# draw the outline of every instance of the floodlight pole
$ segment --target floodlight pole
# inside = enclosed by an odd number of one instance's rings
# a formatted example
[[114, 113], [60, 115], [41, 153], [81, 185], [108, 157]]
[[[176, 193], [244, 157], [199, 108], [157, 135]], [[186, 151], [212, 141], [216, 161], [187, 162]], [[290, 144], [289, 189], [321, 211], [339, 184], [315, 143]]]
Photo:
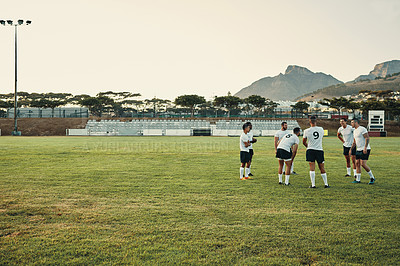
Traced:
[[17, 23], [15, 26], [15, 82], [14, 101], [14, 130], [12, 134], [12, 135], [16, 136], [20, 135], [20, 132], [18, 132], [17, 117], [17, 111], [18, 105], [17, 100]]
[[[17, 117], [18, 105], [17, 84], [17, 68], [18, 64], [17, 57], [17, 27], [21, 25], [24, 25], [24, 20], [20, 19], [15, 22], [15, 23], [11, 20], [0, 20], [0, 24], [4, 26], [8, 25], [13, 26], [14, 26], [15, 48], [15, 79], [14, 90], [15, 88], [14, 95], [14, 130], [12, 133], [13, 136], [20, 136], [22, 132], [18, 131]], [[32, 24], [30, 20], [26, 20], [28, 21], [25, 21], [26, 25]]]

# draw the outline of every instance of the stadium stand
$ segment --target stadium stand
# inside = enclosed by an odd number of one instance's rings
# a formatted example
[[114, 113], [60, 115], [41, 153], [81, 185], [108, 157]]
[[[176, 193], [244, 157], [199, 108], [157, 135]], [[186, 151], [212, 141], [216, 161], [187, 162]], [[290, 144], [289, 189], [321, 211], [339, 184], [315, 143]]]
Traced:
[[[288, 126], [288, 130], [291, 130], [296, 127], [300, 127], [296, 120], [253, 120], [251, 122], [253, 126], [253, 132], [254, 136], [272, 136], [281, 128], [281, 124], [283, 121], [287, 122]], [[215, 129], [213, 131], [213, 135], [218, 136], [239, 136], [242, 131], [243, 120], [223, 120], [221, 121], [217, 121]]]
[[[243, 120], [219, 120], [215, 122], [211, 122], [208, 120], [160, 120], [156, 119], [150, 120], [140, 120], [135, 120], [125, 122], [118, 120], [103, 120], [99, 121], [93, 120], [89, 120], [84, 129], [67, 129], [67, 135], [96, 136], [183, 136], [192, 136], [195, 131], [202, 130], [209, 131], [214, 136], [239, 136], [242, 132]], [[254, 136], [273, 136], [277, 130], [281, 129], [281, 122], [286, 121], [288, 124], [288, 129], [291, 130], [295, 127], [300, 127], [296, 120], [257, 120], [252, 120]]]

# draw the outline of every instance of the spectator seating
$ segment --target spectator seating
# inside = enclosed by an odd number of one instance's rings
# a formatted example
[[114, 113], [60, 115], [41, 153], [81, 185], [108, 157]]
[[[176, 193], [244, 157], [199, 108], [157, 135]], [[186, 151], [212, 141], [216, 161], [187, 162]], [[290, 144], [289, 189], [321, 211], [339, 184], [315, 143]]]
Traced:
[[[253, 120], [251, 122], [253, 126], [253, 132], [254, 136], [272, 136], [281, 128], [281, 124], [283, 121], [287, 122], [288, 126], [288, 130], [292, 130], [294, 128], [300, 126], [296, 120]], [[216, 126], [213, 131], [213, 135], [218, 136], [237, 136], [241, 134], [242, 130], [243, 120], [221, 120], [216, 122]]]
[[[118, 120], [103, 120], [99, 121], [93, 120], [89, 120], [86, 125], [85, 129], [67, 129], [67, 135], [98, 136], [138, 136], [142, 135], [147, 136], [188, 136], [193, 135], [193, 129], [211, 129], [212, 135], [217, 136], [239, 136], [242, 132], [242, 126], [244, 122], [241, 120], [219, 120], [213, 123], [207, 120], [160, 120], [158, 119], [146, 120], [132, 119], [134, 120], [125, 122]], [[296, 120], [252, 120], [254, 136], [273, 136], [277, 130], [281, 128], [282, 121], [287, 121], [289, 130], [299, 126]]]

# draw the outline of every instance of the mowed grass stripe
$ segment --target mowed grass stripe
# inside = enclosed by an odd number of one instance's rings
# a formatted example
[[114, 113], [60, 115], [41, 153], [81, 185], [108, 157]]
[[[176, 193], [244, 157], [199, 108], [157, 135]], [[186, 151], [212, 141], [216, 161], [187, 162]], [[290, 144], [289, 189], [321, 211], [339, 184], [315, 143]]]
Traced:
[[1, 137], [0, 218], [0, 264], [152, 264], [156, 263], [223, 264], [400, 264], [399, 224], [400, 218], [398, 167], [399, 138], [371, 138], [372, 151], [369, 163], [377, 180], [375, 186], [367, 185], [368, 175], [363, 171], [360, 184], [351, 184], [352, 178], [345, 178], [345, 165], [340, 141], [333, 137], [324, 138], [326, 168], [331, 189], [324, 189], [322, 180], [317, 170], [316, 181], [318, 189], [311, 191], [308, 165], [305, 161], [305, 148], [301, 147], [295, 162], [295, 170], [299, 175], [291, 176], [291, 187], [277, 185], [277, 162], [274, 157], [273, 138], [262, 137], [254, 146], [255, 154], [252, 170], [255, 180], [239, 181], [239, 139], [230, 137]]

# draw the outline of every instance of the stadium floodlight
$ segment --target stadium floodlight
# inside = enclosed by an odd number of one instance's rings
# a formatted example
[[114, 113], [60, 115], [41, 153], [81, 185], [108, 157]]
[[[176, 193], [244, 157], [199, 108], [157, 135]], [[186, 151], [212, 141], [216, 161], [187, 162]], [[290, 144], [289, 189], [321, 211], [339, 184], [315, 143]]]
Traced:
[[[17, 43], [17, 26], [20, 26], [24, 24], [24, 20], [20, 19], [14, 24], [12, 20], [0, 20], [0, 24], [4, 26], [6, 26], [6, 21], [8, 25], [15, 26], [15, 32], [14, 30], [15, 40], [15, 83], [14, 102], [14, 130], [12, 133], [13, 136], [20, 136], [22, 132], [18, 131], [17, 120], [18, 101], [17, 92]], [[31, 20], [27, 20], [25, 25], [27, 25], [31, 24]]]

